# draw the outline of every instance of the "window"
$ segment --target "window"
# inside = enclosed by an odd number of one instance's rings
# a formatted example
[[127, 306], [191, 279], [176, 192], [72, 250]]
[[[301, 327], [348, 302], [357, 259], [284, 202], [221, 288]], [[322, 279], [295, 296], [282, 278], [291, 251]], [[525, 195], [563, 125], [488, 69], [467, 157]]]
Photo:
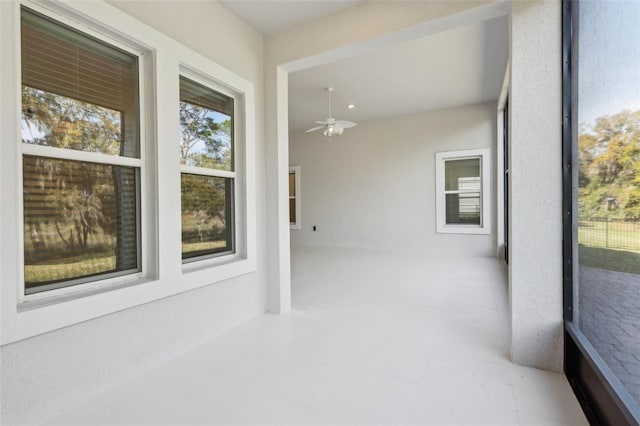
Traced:
[[[0, 46], [3, 69], [0, 75], [0, 90], [2, 94], [0, 178], [0, 338], [3, 345], [256, 271], [256, 108], [254, 84], [146, 25], [131, 25], [132, 17], [106, 3], [80, 2], [70, 3], [20, 1], [0, 2]], [[196, 113], [186, 134], [181, 134], [180, 110]], [[179, 138], [193, 136], [182, 145]]]
[[637, 76], [640, 65], [640, 52], [638, 48], [640, 7], [639, 2], [620, 2], [564, 1], [563, 87], [564, 119], [563, 127], [564, 203], [564, 223], [565, 359], [566, 373], [592, 424], [638, 424], [640, 420], [640, 81]]
[[301, 203], [300, 194], [301, 187], [300, 186], [300, 166], [291, 166], [289, 169], [289, 207], [290, 225], [291, 229], [297, 230], [301, 229], [301, 224], [300, 215], [301, 211], [300, 207]]
[[206, 258], [234, 251], [234, 181], [236, 177], [234, 170], [234, 99], [188, 78], [180, 76], [180, 144], [182, 235], [182, 261]]
[[140, 238], [140, 180], [141, 170], [138, 86], [138, 56], [106, 43], [24, 7], [21, 11], [21, 70], [22, 112], [21, 116], [24, 265], [24, 294], [31, 294], [141, 271]]
[[509, 107], [508, 96], [504, 106], [503, 115], [503, 177], [503, 218], [504, 226], [503, 230], [504, 240], [504, 259], [507, 264], [509, 263], [509, 184]]
[[489, 198], [489, 149], [484, 149], [474, 150], [436, 153], [436, 213], [437, 222], [436, 227], [438, 233], [453, 233], [486, 234], [490, 233]]

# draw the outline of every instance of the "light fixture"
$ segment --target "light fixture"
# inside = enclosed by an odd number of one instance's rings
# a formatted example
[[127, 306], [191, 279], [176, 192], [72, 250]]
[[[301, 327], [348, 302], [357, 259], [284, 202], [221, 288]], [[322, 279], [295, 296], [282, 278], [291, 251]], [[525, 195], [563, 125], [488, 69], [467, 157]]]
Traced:
[[338, 136], [342, 134], [344, 130], [343, 128], [335, 126], [331, 124], [329, 124], [326, 129], [322, 132], [323, 136], [330, 138], [333, 136]]
[[356, 123], [345, 120], [337, 120], [332, 117], [331, 108], [331, 97], [333, 90], [330, 86], [325, 89], [328, 94], [328, 118], [323, 121], [316, 121], [316, 124], [320, 124], [320, 126], [313, 127], [305, 132], [306, 133], [322, 130], [322, 135], [330, 139], [334, 136], [342, 135], [345, 128], [351, 128], [357, 125]]
[[347, 107], [349, 109], [354, 109], [355, 107], [355, 105], [353, 104], [348, 104]]

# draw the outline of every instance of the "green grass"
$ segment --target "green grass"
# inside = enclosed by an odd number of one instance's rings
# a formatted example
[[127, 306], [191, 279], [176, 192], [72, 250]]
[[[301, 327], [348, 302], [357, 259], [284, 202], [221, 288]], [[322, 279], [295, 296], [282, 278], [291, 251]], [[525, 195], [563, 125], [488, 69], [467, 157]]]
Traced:
[[219, 241], [209, 241], [193, 243], [182, 243], [182, 249], [183, 253], [187, 253], [204, 250], [209, 250], [221, 248], [226, 245], [226, 240], [221, 240]]
[[640, 222], [622, 222], [610, 221], [612, 222], [580, 220], [578, 234], [579, 243], [586, 246], [606, 248], [640, 252]]
[[[29, 265], [25, 265], [25, 281], [28, 287], [41, 283], [60, 281], [77, 278], [84, 276], [109, 272], [115, 270], [116, 266], [116, 257], [112, 254], [105, 253], [100, 257], [93, 257], [97, 254], [91, 254], [70, 260], [65, 258], [64, 263], [51, 261], [46, 264]], [[183, 243], [182, 248], [183, 252], [191, 252], [217, 249], [225, 246], [226, 241], [223, 240], [219, 241], [215, 241], [192, 243]]]
[[[27, 288], [43, 283], [55, 282], [111, 272], [116, 269], [116, 259], [115, 252], [117, 243], [116, 238], [110, 234], [106, 234], [99, 228], [90, 237], [86, 248], [74, 250], [70, 253], [66, 245], [61, 239], [54, 225], [50, 223], [43, 223], [39, 225], [38, 231], [47, 251], [51, 256], [43, 256], [43, 252], [39, 253], [31, 239], [30, 229], [25, 226], [25, 258], [30, 260], [24, 265], [25, 281]], [[182, 244], [182, 252], [190, 253], [221, 249], [226, 246], [226, 241], [223, 239], [215, 241], [187, 242]], [[197, 232], [198, 226], [192, 214], [185, 214], [183, 217], [182, 226], [189, 233]], [[218, 227], [224, 228], [224, 223], [217, 217], [208, 222], [205, 228]], [[68, 224], [61, 225], [60, 230], [66, 238], [70, 237], [73, 227]]]
[[594, 247], [579, 245], [578, 251], [579, 261], [580, 265], [601, 269], [629, 273], [640, 274], [640, 252], [628, 251]]
[[578, 253], [580, 265], [602, 269], [629, 273], [640, 274], [640, 222], [607, 221], [579, 220], [578, 236], [579, 244]]
[[84, 276], [107, 272], [115, 270], [116, 264], [116, 258], [113, 254], [108, 256], [90, 258], [73, 262], [53, 264], [25, 265], [25, 280], [27, 287], [31, 284], [72, 279]]

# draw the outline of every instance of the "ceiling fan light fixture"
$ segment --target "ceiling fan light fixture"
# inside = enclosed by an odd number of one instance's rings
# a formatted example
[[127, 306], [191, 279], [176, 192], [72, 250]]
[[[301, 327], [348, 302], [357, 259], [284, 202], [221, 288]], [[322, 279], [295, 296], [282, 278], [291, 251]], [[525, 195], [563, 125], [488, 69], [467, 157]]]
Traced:
[[[330, 139], [334, 136], [338, 136], [343, 134], [345, 128], [351, 128], [356, 126], [357, 124], [353, 122], [345, 120], [337, 120], [331, 116], [331, 95], [334, 88], [328, 87], [325, 89], [329, 95], [328, 110], [329, 114], [327, 119], [324, 121], [316, 121], [316, 124], [321, 124], [321, 126], [317, 126], [307, 130], [305, 133], [308, 133], [323, 129], [322, 135]], [[355, 107], [356, 106], [350, 103], [349, 108]]]
[[322, 132], [323, 136], [330, 138], [335, 135], [339, 135], [339, 134], [336, 128], [330, 125]]

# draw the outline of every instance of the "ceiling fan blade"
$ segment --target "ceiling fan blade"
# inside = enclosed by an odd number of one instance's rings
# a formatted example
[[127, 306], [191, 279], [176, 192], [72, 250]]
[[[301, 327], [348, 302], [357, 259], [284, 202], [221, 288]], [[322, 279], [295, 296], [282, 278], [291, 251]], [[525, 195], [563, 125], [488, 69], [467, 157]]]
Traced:
[[327, 125], [328, 123], [328, 121], [324, 120], [326, 121], [316, 121], [314, 122], [318, 124]]
[[305, 131], [305, 133], [308, 133], [319, 130], [324, 128], [326, 126], [317, 126], [319, 127], [315, 127]]
[[357, 123], [345, 120], [337, 120], [335, 123], [336, 126], [346, 129], [347, 128], [351, 128], [357, 126]]

